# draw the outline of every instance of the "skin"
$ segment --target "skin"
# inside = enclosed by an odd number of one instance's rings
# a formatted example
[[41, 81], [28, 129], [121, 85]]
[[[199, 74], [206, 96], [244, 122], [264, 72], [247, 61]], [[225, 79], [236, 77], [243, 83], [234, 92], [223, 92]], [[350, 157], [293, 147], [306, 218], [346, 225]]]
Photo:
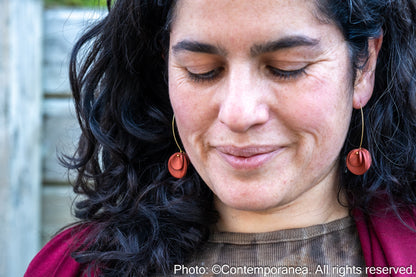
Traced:
[[168, 68], [169, 76], [169, 93], [180, 137], [192, 164], [215, 195], [214, 204], [221, 216], [216, 229], [231, 232], [263, 232], [321, 224], [347, 216], [347, 210], [337, 202], [339, 153], [346, 137], [353, 108], [363, 107], [371, 96], [374, 80], [373, 70], [382, 39], [371, 41], [368, 69], [353, 81], [347, 43], [336, 26], [318, 20], [313, 1], [253, 0], [178, 0], [171, 30]]

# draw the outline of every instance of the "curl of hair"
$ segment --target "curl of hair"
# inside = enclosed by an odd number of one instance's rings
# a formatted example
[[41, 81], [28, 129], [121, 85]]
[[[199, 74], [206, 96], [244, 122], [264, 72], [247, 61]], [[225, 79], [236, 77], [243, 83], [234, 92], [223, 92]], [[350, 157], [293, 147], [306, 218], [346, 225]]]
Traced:
[[[166, 79], [166, 61], [169, 38], [169, 28], [174, 12], [175, 1], [155, 0], [118, 0], [111, 6], [108, 0], [109, 14], [87, 31], [76, 44], [71, 57], [70, 78], [78, 119], [82, 133], [76, 153], [73, 157], [65, 157], [64, 162], [67, 167], [78, 172], [73, 191], [84, 196], [76, 204], [75, 215], [91, 230], [81, 246], [72, 254], [78, 262], [88, 264], [88, 272], [108, 276], [147, 276], [155, 272], [167, 274], [174, 264], [184, 263], [207, 238], [210, 226], [217, 221], [218, 216], [212, 206], [213, 195], [192, 167], [185, 178], [177, 180], [170, 176], [167, 169], [167, 161], [170, 155], [177, 151], [170, 124], [173, 114], [169, 101]], [[366, 122], [364, 146], [372, 153], [373, 167], [363, 176], [355, 176], [345, 171], [345, 159], [340, 160], [340, 186], [347, 192], [349, 208], [358, 208], [370, 215], [372, 202], [379, 200], [386, 201], [393, 210], [415, 204], [416, 140], [415, 112], [416, 40], [415, 32], [416, 20], [415, 2], [411, 0], [350, 0], [346, 1], [316, 0], [320, 12], [330, 21], [338, 25], [350, 47], [353, 71], [365, 69], [365, 61], [368, 56], [368, 39], [385, 35], [376, 70], [376, 84], [372, 98], [364, 110]], [[353, 113], [350, 129], [340, 157], [345, 157], [350, 150], [358, 146], [361, 134], [361, 116], [359, 112]]]

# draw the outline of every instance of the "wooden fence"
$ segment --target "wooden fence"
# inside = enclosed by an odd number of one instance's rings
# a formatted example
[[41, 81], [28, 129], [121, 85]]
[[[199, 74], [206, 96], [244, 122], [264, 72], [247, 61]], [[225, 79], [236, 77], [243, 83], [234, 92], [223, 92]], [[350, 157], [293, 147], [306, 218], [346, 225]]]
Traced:
[[71, 9], [43, 10], [42, 0], [0, 0], [0, 159], [0, 259], [0, 277], [22, 276], [29, 262], [42, 246], [57, 230], [74, 220], [71, 214], [71, 204], [73, 196], [66, 171], [60, 166], [57, 158], [60, 153], [72, 153], [79, 132], [70, 95], [67, 73], [70, 49], [84, 27], [102, 15], [104, 11], [78, 10]]
[[75, 112], [70, 92], [68, 77], [68, 69], [69, 57], [73, 44], [87, 26], [103, 14], [102, 10], [64, 9], [53, 9], [44, 11], [43, 68], [43, 91], [44, 95], [42, 109], [43, 113], [42, 162], [42, 178], [43, 182], [42, 191], [42, 245], [61, 227], [73, 220], [70, 211], [70, 205], [73, 199], [72, 189], [68, 184], [68, 173], [59, 163], [58, 156], [62, 154], [72, 154], [79, 134], [78, 124], [75, 118]]

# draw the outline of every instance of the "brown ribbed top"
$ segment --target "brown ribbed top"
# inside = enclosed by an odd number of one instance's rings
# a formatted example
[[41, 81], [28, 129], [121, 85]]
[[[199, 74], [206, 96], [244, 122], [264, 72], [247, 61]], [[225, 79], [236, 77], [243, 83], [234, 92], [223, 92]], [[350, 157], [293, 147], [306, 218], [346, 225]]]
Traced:
[[364, 276], [364, 261], [358, 236], [353, 219], [346, 217], [329, 223], [302, 228], [263, 233], [235, 233], [217, 232], [212, 234], [207, 242], [196, 256], [187, 265], [176, 265], [172, 270], [172, 276], [300, 276]]

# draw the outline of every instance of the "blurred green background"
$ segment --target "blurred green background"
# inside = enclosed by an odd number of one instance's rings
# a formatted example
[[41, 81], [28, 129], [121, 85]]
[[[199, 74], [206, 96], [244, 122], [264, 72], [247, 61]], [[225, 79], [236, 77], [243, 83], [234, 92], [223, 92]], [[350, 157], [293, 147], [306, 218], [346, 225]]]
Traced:
[[49, 7], [68, 6], [90, 7], [106, 6], [106, 0], [44, 0], [45, 6], [49, 8]]

